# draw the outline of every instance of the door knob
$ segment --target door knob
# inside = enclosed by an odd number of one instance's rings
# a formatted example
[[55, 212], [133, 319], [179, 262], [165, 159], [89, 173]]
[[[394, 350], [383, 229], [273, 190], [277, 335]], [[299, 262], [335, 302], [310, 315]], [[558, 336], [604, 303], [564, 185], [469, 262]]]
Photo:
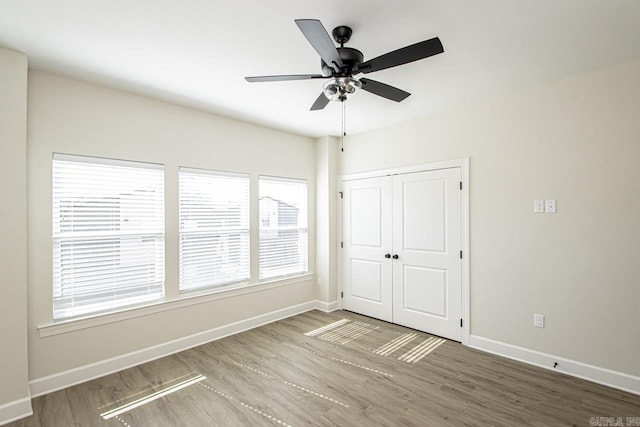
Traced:
[[388, 259], [389, 258], [391, 258], [391, 255], [389, 254], [385, 254], [384, 257]]
[[400, 257], [396, 254], [394, 254], [392, 258], [394, 259], [398, 259]]

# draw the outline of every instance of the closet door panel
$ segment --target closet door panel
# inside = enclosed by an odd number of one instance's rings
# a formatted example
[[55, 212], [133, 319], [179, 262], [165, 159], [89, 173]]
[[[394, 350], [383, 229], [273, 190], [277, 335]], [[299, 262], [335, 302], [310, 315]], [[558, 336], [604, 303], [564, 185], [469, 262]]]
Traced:
[[462, 303], [461, 298], [461, 261], [459, 253], [462, 246], [461, 225], [461, 213], [460, 168], [453, 168], [393, 176], [393, 253], [399, 257], [393, 260], [393, 322], [459, 341], [463, 338], [460, 323]]
[[343, 182], [344, 197], [343, 204], [343, 308], [349, 310], [387, 321], [392, 321], [392, 259], [384, 256], [390, 253], [392, 245], [391, 236], [392, 230], [391, 203], [391, 181], [386, 177]]

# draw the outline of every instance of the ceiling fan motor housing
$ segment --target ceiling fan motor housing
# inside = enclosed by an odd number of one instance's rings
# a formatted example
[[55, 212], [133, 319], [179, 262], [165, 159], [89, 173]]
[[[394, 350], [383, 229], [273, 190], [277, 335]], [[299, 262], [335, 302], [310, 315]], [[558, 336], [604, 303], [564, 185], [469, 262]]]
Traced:
[[337, 67], [334, 63], [332, 67], [328, 65], [321, 59], [322, 74], [326, 76], [351, 76], [353, 70], [357, 68], [357, 66], [363, 62], [364, 58], [363, 53], [356, 49], [347, 47], [338, 47], [337, 50], [344, 65], [343, 69], [336, 69]]

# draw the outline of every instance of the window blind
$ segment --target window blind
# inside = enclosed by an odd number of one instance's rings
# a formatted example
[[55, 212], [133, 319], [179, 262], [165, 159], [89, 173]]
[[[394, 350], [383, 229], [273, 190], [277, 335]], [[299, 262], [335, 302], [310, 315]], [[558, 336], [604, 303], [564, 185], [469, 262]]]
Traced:
[[202, 170], [181, 168], [179, 172], [180, 262], [180, 292], [221, 286], [249, 280], [249, 175], [244, 175]]
[[53, 241], [53, 318], [59, 319], [89, 314], [162, 299], [164, 294], [164, 174], [162, 165], [55, 154], [52, 163]]
[[307, 189], [307, 181], [267, 177], [260, 177], [259, 184], [259, 211], [260, 220], [259, 265], [261, 279], [290, 275], [306, 272], [308, 268]]

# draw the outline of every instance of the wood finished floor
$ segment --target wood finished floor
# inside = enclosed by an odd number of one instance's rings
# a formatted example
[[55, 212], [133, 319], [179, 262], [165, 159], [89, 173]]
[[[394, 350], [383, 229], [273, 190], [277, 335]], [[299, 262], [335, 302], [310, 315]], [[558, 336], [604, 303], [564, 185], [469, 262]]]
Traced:
[[[640, 397], [578, 379], [481, 352], [416, 331], [343, 311], [328, 313], [312, 311], [50, 394], [33, 400], [34, 415], [9, 425], [18, 427], [62, 426], [337, 426], [589, 426], [591, 417], [640, 417]], [[130, 408], [150, 396], [158, 398], [105, 420], [100, 415], [127, 405]], [[161, 397], [163, 391], [179, 388], [189, 380], [195, 383]], [[335, 322], [333, 326], [310, 335], [304, 335]]]

